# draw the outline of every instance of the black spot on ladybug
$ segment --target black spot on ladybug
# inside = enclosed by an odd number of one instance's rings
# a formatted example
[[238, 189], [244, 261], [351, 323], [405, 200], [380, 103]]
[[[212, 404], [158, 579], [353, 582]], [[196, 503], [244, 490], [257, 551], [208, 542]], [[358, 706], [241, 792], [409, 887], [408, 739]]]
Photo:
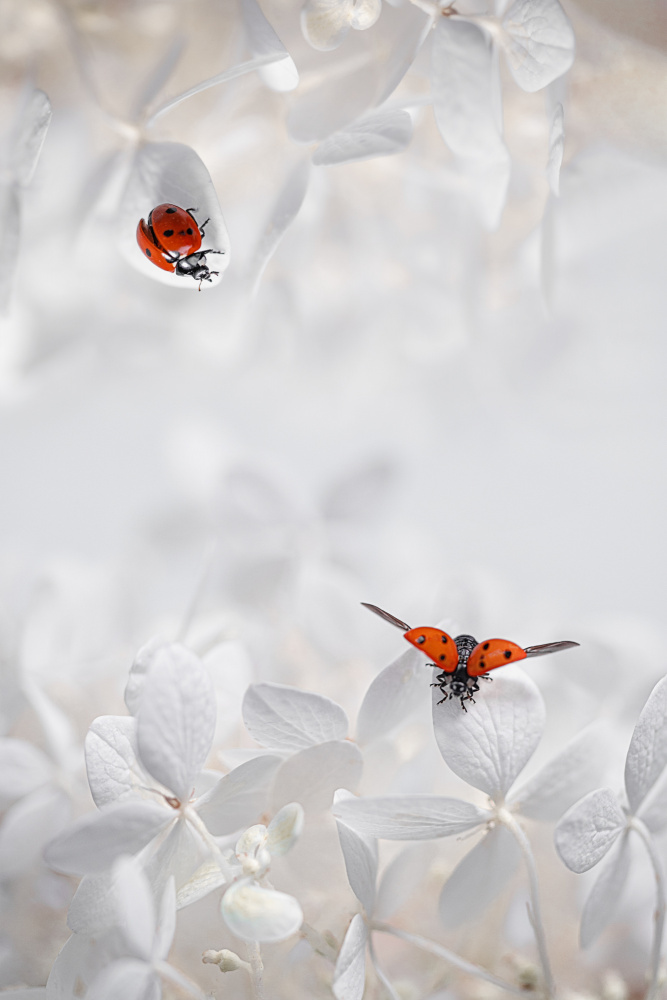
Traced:
[[439, 657], [440, 660], [443, 661], [447, 658], [446, 657], [445, 654], [441, 654]]
[[443, 643], [447, 643], [448, 639], [449, 638], [445, 635], [444, 634], [441, 638]]
[[172, 207], [166, 209], [166, 213], [169, 214], [174, 214], [176, 211], [176, 209]]
[[417, 642], [422, 645], [425, 641], [425, 636], [422, 635], [417, 638]]
[[512, 654], [511, 650], [505, 650], [504, 652], [504, 656], [506, 659], [510, 659], [512, 655]]
[[186, 231], [188, 235], [192, 235], [193, 231], [193, 229], [192, 228], [188, 228]]
[[485, 651], [489, 649], [490, 643], [489, 644], [488, 642], [483, 645], [483, 648]]
[[175, 231], [172, 229], [168, 230], [165, 230], [163, 234], [164, 237], [171, 237]]
[[149, 257], [153, 256], [152, 255], [150, 250], [146, 248], [145, 251], [146, 255]]

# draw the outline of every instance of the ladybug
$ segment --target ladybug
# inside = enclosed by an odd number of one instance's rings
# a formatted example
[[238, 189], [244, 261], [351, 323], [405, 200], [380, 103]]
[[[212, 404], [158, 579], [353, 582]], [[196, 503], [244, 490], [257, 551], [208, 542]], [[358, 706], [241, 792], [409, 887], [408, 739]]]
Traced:
[[183, 276], [190, 276], [201, 284], [204, 280], [211, 281], [211, 275], [217, 275], [219, 272], [209, 270], [206, 260], [206, 254], [211, 253], [221, 254], [225, 251], [211, 250], [200, 250], [205, 228], [210, 219], [199, 226], [193, 214], [196, 209], [184, 209], [172, 204], [166, 203], [159, 205], [151, 211], [146, 222], [142, 217], [138, 224], [136, 233], [137, 243], [146, 257], [159, 268]]
[[465, 701], [475, 701], [473, 696], [479, 689], [479, 680], [493, 680], [486, 675], [492, 670], [524, 658], [539, 656], [578, 646], [575, 641], [559, 641], [523, 648], [510, 641], [502, 639], [491, 639], [480, 642], [470, 635], [464, 634], [453, 638], [439, 628], [429, 626], [413, 628], [376, 606], [362, 602], [363, 606], [403, 631], [405, 639], [428, 656], [433, 666], [442, 670], [430, 686], [439, 688], [443, 695], [440, 704], [450, 698], [459, 698], [463, 709], [467, 711]]

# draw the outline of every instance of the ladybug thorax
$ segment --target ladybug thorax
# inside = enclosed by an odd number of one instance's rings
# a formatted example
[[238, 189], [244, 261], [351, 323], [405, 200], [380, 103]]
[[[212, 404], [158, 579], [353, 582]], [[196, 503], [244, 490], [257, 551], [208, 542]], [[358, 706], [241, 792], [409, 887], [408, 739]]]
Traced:
[[458, 635], [454, 640], [458, 651], [458, 660], [457, 671], [461, 671], [465, 670], [468, 660], [473, 649], [477, 646], [478, 642], [473, 636], [466, 634]]

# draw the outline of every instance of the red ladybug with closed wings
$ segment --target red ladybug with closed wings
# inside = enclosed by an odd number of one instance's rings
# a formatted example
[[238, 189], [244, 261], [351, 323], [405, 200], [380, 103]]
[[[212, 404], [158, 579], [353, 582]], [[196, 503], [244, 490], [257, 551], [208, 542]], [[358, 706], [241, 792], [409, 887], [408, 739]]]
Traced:
[[216, 275], [220, 272], [209, 270], [206, 260], [206, 254], [223, 254], [225, 251], [211, 250], [201, 250], [202, 238], [209, 219], [199, 226], [193, 214], [195, 208], [185, 209], [169, 203], [159, 205], [150, 212], [147, 220], [141, 219], [138, 224], [136, 233], [137, 243], [146, 257], [159, 268], [174, 273], [179, 276], [189, 276], [200, 283], [200, 291], [202, 281], [211, 281], [211, 275]]
[[490, 639], [479, 642], [471, 636], [464, 634], [453, 638], [439, 628], [429, 626], [412, 628], [389, 613], [373, 605], [362, 602], [364, 606], [404, 632], [404, 638], [431, 659], [431, 665], [440, 668], [441, 672], [431, 686], [439, 688], [443, 695], [440, 704], [450, 698], [459, 698], [463, 709], [467, 711], [465, 701], [475, 701], [473, 696], [479, 689], [479, 679], [492, 680], [486, 675], [491, 671], [512, 662], [526, 658], [543, 655], [578, 646], [575, 641], [559, 641], [523, 648], [510, 641], [502, 639]]

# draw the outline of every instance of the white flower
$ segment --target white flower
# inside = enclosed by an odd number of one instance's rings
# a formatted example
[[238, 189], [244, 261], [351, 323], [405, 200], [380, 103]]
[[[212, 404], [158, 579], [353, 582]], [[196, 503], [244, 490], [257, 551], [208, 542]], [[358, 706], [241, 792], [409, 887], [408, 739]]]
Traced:
[[[268, 826], [261, 824], [248, 828], [237, 841], [233, 854], [226, 855], [230, 883], [222, 897], [221, 912], [228, 927], [241, 939], [248, 942], [274, 942], [283, 940], [297, 931], [303, 920], [302, 910], [297, 900], [290, 895], [273, 889], [267, 881], [272, 858], [286, 854], [294, 845], [303, 830], [304, 816], [302, 807], [297, 803], [290, 803], [277, 812]], [[195, 901], [226, 881], [214, 861], [201, 867], [178, 893], [178, 903], [182, 906]]]
[[335, 790], [340, 787], [356, 788], [361, 775], [363, 760], [359, 748], [347, 738], [348, 720], [343, 709], [328, 698], [282, 685], [264, 683], [249, 686], [243, 704], [243, 716], [246, 727], [253, 738], [270, 752], [287, 757], [276, 770], [271, 796], [272, 806], [276, 810], [288, 802], [299, 801], [307, 810], [322, 811], [330, 807]]
[[99, 897], [108, 879], [89, 879], [92, 874], [106, 872], [120, 855], [141, 853], [152, 883], [161, 891], [170, 875], [174, 875], [178, 888], [209, 855], [215, 855], [225, 875], [225, 865], [214, 837], [233, 833], [263, 810], [269, 781], [280, 760], [267, 754], [250, 761], [217, 780], [215, 774], [200, 775], [210, 750], [215, 726], [215, 701], [210, 675], [196, 656], [182, 646], [158, 646], [141, 687], [137, 718], [101, 717], [94, 722], [86, 740], [86, 757], [91, 790], [99, 811], [85, 816], [49, 844], [45, 858], [57, 870], [89, 876], [80, 887], [70, 912], [70, 926], [82, 927], [92, 911], [99, 913]]
[[[633, 831], [642, 840], [656, 869], [659, 895], [661, 889], [662, 867], [652, 842], [652, 835], [659, 834], [667, 827], [667, 788], [661, 779], [667, 762], [667, 678], [663, 678], [652, 691], [636, 724], [627, 754], [625, 768], [625, 789], [628, 806], [622, 806], [612, 789], [603, 788], [592, 791], [569, 809], [558, 824], [555, 835], [556, 847], [564, 863], [574, 872], [582, 873], [597, 865], [605, 856], [609, 858], [593, 887], [584, 908], [581, 927], [581, 943], [585, 947], [591, 944], [614, 916], [616, 903], [627, 878], [630, 864], [629, 836]], [[664, 922], [664, 899], [658, 907], [657, 924]], [[661, 939], [661, 934], [656, 927], [656, 936]]]
[[477, 915], [501, 890], [513, 873], [522, 854], [516, 838], [524, 837], [514, 817], [518, 814], [537, 819], [556, 819], [584, 787], [590, 787], [600, 762], [599, 736], [589, 731], [579, 735], [557, 756], [521, 787], [514, 784], [535, 750], [543, 731], [545, 711], [543, 701], [535, 684], [521, 671], [508, 667], [484, 691], [471, 711], [463, 713], [458, 703], [435, 704], [437, 693], [434, 697], [434, 723], [436, 739], [443, 758], [457, 775], [489, 796], [490, 804], [486, 809], [458, 799], [433, 795], [404, 795], [339, 801], [334, 807], [334, 816], [363, 835], [396, 840], [428, 840], [485, 828], [485, 836], [458, 865], [442, 889], [439, 914], [447, 926], [454, 926]]
[[116, 923], [124, 942], [124, 955], [109, 963], [93, 980], [86, 995], [87, 1000], [116, 1000], [121, 996], [130, 1000], [158, 1000], [162, 995], [162, 980], [166, 979], [190, 995], [204, 1000], [204, 995], [198, 987], [167, 962], [176, 927], [175, 888], [173, 878], [169, 879], [163, 891], [157, 916], [149, 884], [141, 867], [134, 858], [120, 858], [113, 869], [113, 892], [116, 910]]

